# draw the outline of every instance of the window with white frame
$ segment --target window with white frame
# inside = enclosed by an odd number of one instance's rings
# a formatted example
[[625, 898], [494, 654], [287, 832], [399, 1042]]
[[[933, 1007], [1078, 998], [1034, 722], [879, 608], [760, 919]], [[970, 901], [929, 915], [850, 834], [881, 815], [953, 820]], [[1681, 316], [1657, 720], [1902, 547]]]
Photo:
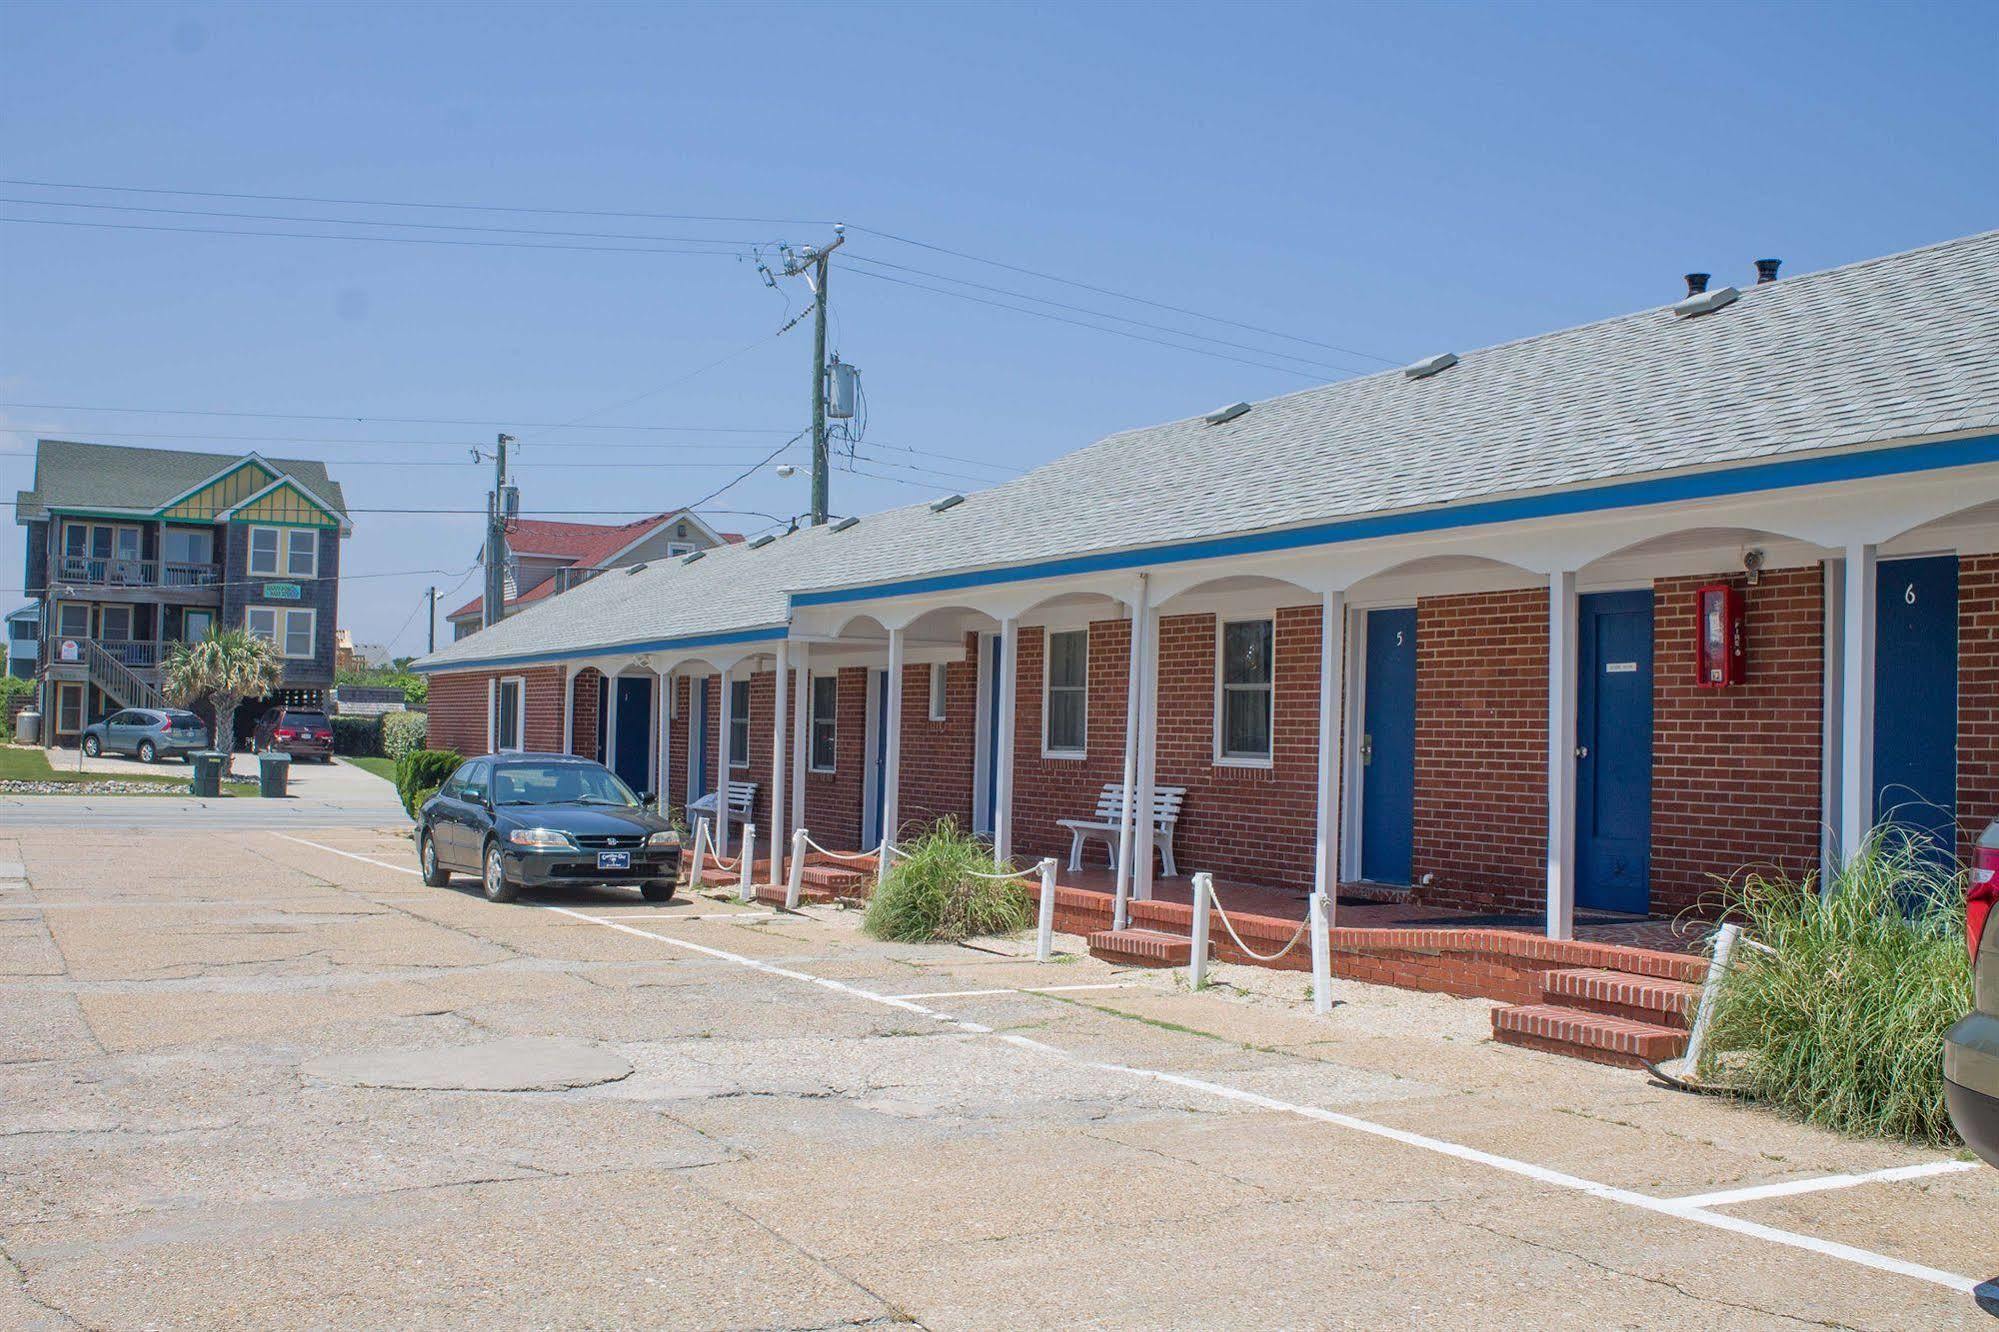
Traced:
[[838, 690], [837, 675], [812, 675], [809, 680], [810, 718], [809, 752], [810, 766], [814, 771], [831, 772], [835, 769]]
[[254, 576], [279, 576], [281, 568], [281, 550], [282, 532], [280, 528], [252, 526], [248, 533], [248, 553], [249, 573]]
[[666, 548], [666, 554], [668, 558], [678, 557], [693, 553], [698, 547], [695, 543], [687, 541], [670, 541]]
[[935, 723], [946, 719], [946, 665], [940, 662], [932, 664], [930, 671], [928, 718]]
[[1086, 755], [1087, 676], [1088, 670], [1088, 630], [1074, 630], [1048, 633], [1044, 681], [1044, 755], [1050, 757], [1080, 758]]
[[316, 636], [316, 610], [263, 606], [252, 606], [246, 609], [246, 629], [251, 635], [265, 639], [278, 647], [282, 655], [289, 659], [310, 659], [315, 656]]
[[731, 767], [749, 767], [750, 723], [750, 680], [731, 681], [729, 753]]
[[489, 738], [493, 752], [517, 752], [523, 750], [524, 720], [524, 679], [520, 677], [507, 677], [493, 682], [492, 695], [492, 709], [489, 727]]
[[1273, 676], [1273, 621], [1269, 619], [1223, 622], [1219, 629], [1219, 653], [1217, 723], [1217, 760], [1221, 763], [1267, 765], [1272, 759]]
[[285, 572], [287, 576], [297, 578], [316, 578], [319, 552], [319, 531], [314, 528], [293, 527], [284, 529], [286, 545]]

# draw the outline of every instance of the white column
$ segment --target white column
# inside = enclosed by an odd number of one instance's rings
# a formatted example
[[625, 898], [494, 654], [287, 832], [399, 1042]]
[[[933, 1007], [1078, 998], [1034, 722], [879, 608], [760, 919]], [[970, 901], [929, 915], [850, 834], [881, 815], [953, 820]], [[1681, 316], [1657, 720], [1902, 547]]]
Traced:
[[606, 673], [605, 753], [602, 764], [616, 773], [616, 756], [618, 728], [617, 723], [619, 689], [617, 674]]
[[805, 826], [805, 801], [810, 737], [809, 718], [810, 692], [810, 645], [803, 643], [791, 645], [793, 685], [793, 742], [791, 756], [791, 826], [794, 830]]
[[1340, 860], [1340, 836], [1343, 811], [1342, 782], [1344, 771], [1341, 718], [1342, 680], [1345, 655], [1346, 600], [1344, 591], [1326, 591], [1322, 603], [1322, 635], [1320, 663], [1317, 792], [1317, 829], [1314, 888], [1325, 899], [1329, 928], [1336, 908]]
[[1012, 805], [1014, 766], [1016, 685], [1019, 626], [1018, 617], [1008, 617], [1001, 620], [1000, 663], [999, 734], [996, 749], [994, 840], [996, 858], [1003, 864], [1012, 858]]
[[1830, 891], [1833, 871], [1840, 863], [1842, 808], [1840, 795], [1843, 769], [1844, 695], [1843, 691], [1844, 637], [1844, 563], [1837, 558], [1823, 561], [1822, 617], [1822, 668], [1823, 672], [1819, 888], [1822, 895]]
[[769, 808], [770, 884], [785, 883], [783, 858], [789, 845], [790, 827], [786, 811], [786, 799], [789, 686], [789, 642], [780, 640], [775, 651], [774, 670], [772, 744], [772, 772]]
[[1143, 619], [1143, 649], [1140, 655], [1142, 666], [1138, 689], [1140, 698], [1136, 788], [1134, 794], [1135, 838], [1133, 896], [1140, 901], [1153, 898], [1155, 835], [1154, 811], [1156, 780], [1157, 685], [1159, 654], [1160, 617], [1156, 608], [1149, 605]]
[[563, 751], [565, 755], [574, 754], [574, 700], [575, 678], [573, 665], [565, 664], [563, 681]]
[[1128, 646], [1128, 676], [1122, 782], [1124, 811], [1120, 826], [1115, 888], [1114, 929], [1126, 926], [1126, 906], [1132, 883], [1136, 770], [1137, 766], [1141, 660], [1144, 648], [1143, 632], [1149, 601], [1149, 574], [1138, 575], [1136, 594], [1131, 606]]
[[902, 732], [905, 632], [902, 627], [889, 630], [888, 661], [887, 717], [883, 719], [886, 740], [883, 772], [882, 812], [882, 838], [885, 845], [893, 845], [898, 831], [899, 803], [899, 777]]
[[664, 816], [670, 806], [670, 760], [673, 702], [673, 677], [670, 669], [659, 669], [657, 673], [657, 690], [659, 723], [656, 791], [658, 811]]
[[1575, 888], [1575, 837], [1578, 599], [1576, 571], [1560, 571], [1550, 575], [1549, 593], [1548, 704], [1548, 741], [1547, 764], [1548, 794], [1546, 861], [1546, 934], [1553, 939], [1572, 938]]
[[717, 734], [715, 738], [718, 774], [716, 785], [716, 826], [718, 830], [718, 846], [725, 855], [729, 844], [730, 816], [728, 785], [731, 771], [729, 755], [732, 717], [732, 696], [731, 681], [733, 666], [718, 671], [719, 689]]
[[1875, 688], [1877, 548], [1873, 544], [1855, 543], [1847, 546], [1844, 572], [1839, 853], [1843, 861], [1857, 853], [1873, 827], [1875, 787], [1873, 769]]

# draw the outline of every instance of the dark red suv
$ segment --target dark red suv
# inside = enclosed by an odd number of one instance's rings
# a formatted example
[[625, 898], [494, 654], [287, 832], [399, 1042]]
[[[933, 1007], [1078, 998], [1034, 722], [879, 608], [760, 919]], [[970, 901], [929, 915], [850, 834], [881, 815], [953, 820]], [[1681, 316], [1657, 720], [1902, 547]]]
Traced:
[[269, 710], [258, 723], [252, 738], [252, 751], [258, 753], [285, 752], [295, 759], [314, 758], [323, 763], [330, 763], [334, 750], [333, 733], [329, 719], [323, 711], [282, 708]]

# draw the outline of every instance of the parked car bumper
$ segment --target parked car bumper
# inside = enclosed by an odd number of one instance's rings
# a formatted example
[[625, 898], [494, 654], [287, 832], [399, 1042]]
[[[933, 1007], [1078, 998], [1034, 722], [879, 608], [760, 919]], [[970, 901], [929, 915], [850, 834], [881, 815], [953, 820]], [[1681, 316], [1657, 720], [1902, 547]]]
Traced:
[[327, 758], [333, 755], [334, 749], [330, 741], [293, 740], [286, 742], [272, 742], [268, 747], [269, 752], [277, 752], [284, 753], [295, 759], [306, 758]]
[[539, 851], [508, 847], [502, 850], [509, 878], [527, 888], [613, 884], [626, 885], [674, 881], [678, 876], [681, 848], [642, 849], [632, 852], [631, 868], [627, 870], [598, 869], [597, 852], [569, 850]]
[[168, 733], [153, 738], [158, 753], [163, 756], [185, 757], [209, 749], [207, 737], [201, 734], [183, 735]]
[[1974, 1010], [1952, 1026], [1945, 1036], [1943, 1066], [1946, 1106], [1961, 1137], [1974, 1152], [1989, 1163], [1999, 1167], [1999, 1017]]

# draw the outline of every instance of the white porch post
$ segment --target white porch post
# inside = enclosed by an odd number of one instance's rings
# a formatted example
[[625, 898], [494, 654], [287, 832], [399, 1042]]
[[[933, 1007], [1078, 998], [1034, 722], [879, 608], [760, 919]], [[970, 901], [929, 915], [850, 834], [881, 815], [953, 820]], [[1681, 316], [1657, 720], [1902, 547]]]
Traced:
[[730, 817], [728, 786], [731, 772], [730, 757], [730, 743], [732, 727], [732, 666], [721, 669], [718, 673], [720, 696], [718, 702], [718, 722], [716, 744], [718, 776], [715, 783], [716, 799], [716, 826], [718, 830], [718, 848], [725, 853], [729, 845]]
[[1549, 584], [1547, 811], [1546, 878], [1546, 934], [1551, 939], [1570, 939], [1573, 934], [1575, 882], [1575, 829], [1577, 702], [1578, 576], [1574, 570], [1551, 573]]
[[673, 702], [673, 678], [671, 669], [657, 669], [657, 690], [659, 726], [658, 739], [657, 778], [655, 784], [658, 811], [664, 816], [670, 805], [670, 760]]
[[1157, 686], [1159, 655], [1160, 617], [1157, 608], [1149, 605], [1143, 618], [1143, 649], [1140, 656], [1142, 666], [1138, 687], [1140, 704], [1136, 789], [1134, 793], [1135, 834], [1133, 896], [1139, 900], [1150, 900], [1154, 894], [1155, 819], [1154, 814], [1156, 779]]
[[[885, 730], [885, 753], [883, 769], [882, 816], [882, 840], [885, 847], [893, 845], [898, 831], [899, 805], [899, 783], [905, 642], [905, 631], [902, 627], [889, 630], [888, 663], [887, 717], [882, 720]], [[885, 872], [888, 866], [884, 858], [881, 867]]]
[[1873, 544], [1855, 542], [1846, 548], [1844, 583], [1839, 854], [1842, 864], [1861, 849], [1874, 824], [1874, 786], [1873, 767], [1875, 688], [1877, 548]]
[[1329, 929], [1335, 913], [1339, 878], [1344, 761], [1341, 723], [1342, 679], [1345, 656], [1346, 599], [1344, 591], [1328, 591], [1323, 595], [1319, 693], [1319, 725], [1317, 785], [1317, 837], [1315, 849], [1314, 890], [1324, 898]]
[[810, 646], [804, 643], [790, 645], [793, 682], [793, 742], [791, 756], [790, 827], [795, 829], [805, 827], [806, 774], [809, 760]]
[[790, 827], [786, 812], [786, 795], [789, 686], [789, 641], [780, 640], [775, 651], [774, 666], [771, 791], [769, 808], [770, 884], [785, 883], [783, 858], [788, 847]]
[[1012, 852], [1012, 803], [1014, 767], [1016, 687], [1019, 623], [1018, 617], [1008, 617], [1001, 620], [999, 726], [996, 750], [994, 841], [996, 859], [1003, 864], [1010, 861]]
[[605, 753], [602, 764], [615, 773], [617, 769], [618, 705], [618, 674], [606, 673], [607, 685], [606, 689], [607, 701], [605, 724]]
[[574, 753], [574, 703], [575, 677], [573, 664], [565, 664], [563, 683], [563, 751], [566, 756]]
[[1136, 775], [1140, 705], [1141, 660], [1144, 648], [1144, 628], [1149, 602], [1149, 575], [1141, 572], [1137, 579], [1137, 591], [1131, 609], [1128, 643], [1128, 679], [1122, 781], [1123, 814], [1120, 825], [1115, 885], [1113, 929], [1124, 929], [1127, 924], [1127, 905], [1132, 883]]

